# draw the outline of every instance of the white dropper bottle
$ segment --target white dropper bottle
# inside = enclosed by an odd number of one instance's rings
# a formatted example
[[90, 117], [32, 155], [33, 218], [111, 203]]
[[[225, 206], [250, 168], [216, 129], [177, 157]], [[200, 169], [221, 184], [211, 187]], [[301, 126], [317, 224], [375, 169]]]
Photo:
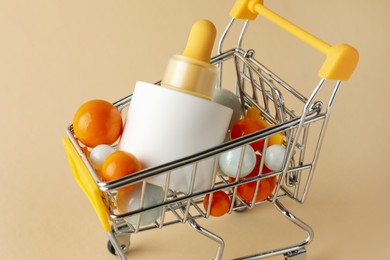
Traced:
[[[182, 55], [174, 55], [169, 61], [164, 75], [161, 82], [161, 86], [144, 82], [137, 82], [133, 94], [127, 116], [125, 125], [119, 145], [119, 149], [132, 153], [140, 160], [144, 168], [152, 167], [173, 161], [206, 150], [222, 143], [227, 132], [232, 112], [229, 108], [211, 101], [217, 78], [217, 68], [210, 64], [210, 58], [216, 34], [215, 26], [209, 20], [201, 20], [193, 24], [186, 48]], [[190, 191], [194, 163], [171, 172], [169, 189], [186, 193], [200, 191], [210, 188], [212, 184], [214, 158], [210, 158], [197, 163], [194, 185]], [[165, 187], [166, 174], [148, 178], [148, 182]]]

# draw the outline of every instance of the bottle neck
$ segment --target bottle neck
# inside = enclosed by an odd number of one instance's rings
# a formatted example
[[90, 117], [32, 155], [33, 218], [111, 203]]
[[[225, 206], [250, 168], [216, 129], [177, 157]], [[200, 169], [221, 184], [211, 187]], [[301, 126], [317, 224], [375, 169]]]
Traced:
[[212, 98], [215, 87], [217, 76], [217, 69], [214, 65], [198, 60], [181, 55], [174, 55], [169, 61], [164, 75], [161, 82], [162, 86], [170, 88], [196, 96], [209, 100]]

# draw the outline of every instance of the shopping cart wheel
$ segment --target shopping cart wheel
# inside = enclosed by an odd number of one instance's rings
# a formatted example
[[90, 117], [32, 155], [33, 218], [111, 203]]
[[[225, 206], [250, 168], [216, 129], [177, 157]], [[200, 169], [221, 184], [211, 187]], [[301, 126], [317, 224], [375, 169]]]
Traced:
[[107, 248], [110, 253], [114, 255], [116, 255], [116, 253], [115, 249], [112, 244], [110, 240], [108, 240], [107, 243]]
[[115, 247], [112, 243], [111, 239], [112, 239], [115, 237], [116, 244], [118, 245], [122, 252], [120, 252], [120, 255], [125, 254], [128, 249], [130, 246], [130, 234], [112, 234], [112, 235], [108, 241], [107, 244], [107, 248], [110, 253], [114, 255], [118, 255], [118, 253]]
[[235, 200], [234, 203], [235, 208], [234, 211], [238, 213], [240, 213], [245, 212], [248, 208], [241, 202], [237, 200]]
[[[117, 255], [117, 253], [115, 249], [110, 240], [108, 240], [107, 243], [107, 248], [110, 253], [114, 255]], [[128, 246], [122, 244], [121, 247], [123, 252], [126, 252], [128, 248]]]

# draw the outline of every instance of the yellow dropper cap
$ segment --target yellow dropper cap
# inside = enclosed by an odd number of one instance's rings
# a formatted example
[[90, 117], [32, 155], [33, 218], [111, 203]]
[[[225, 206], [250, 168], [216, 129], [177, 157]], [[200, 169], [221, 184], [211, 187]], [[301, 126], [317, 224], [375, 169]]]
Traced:
[[198, 20], [192, 27], [187, 43], [186, 47], [182, 55], [175, 55], [169, 60], [161, 85], [170, 88], [210, 100], [213, 94], [217, 77], [217, 68], [210, 64], [210, 58], [216, 36], [216, 29], [213, 23], [207, 20]]
[[210, 21], [206, 20], [198, 20], [192, 27], [187, 43], [186, 47], [182, 55], [191, 58], [199, 60], [210, 64], [210, 58], [216, 36], [216, 29], [214, 25]]

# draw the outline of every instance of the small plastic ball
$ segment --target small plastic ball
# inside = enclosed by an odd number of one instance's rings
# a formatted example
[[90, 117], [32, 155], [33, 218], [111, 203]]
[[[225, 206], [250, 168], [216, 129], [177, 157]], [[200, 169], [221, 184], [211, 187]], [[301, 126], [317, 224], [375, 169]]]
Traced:
[[[260, 181], [258, 189], [258, 192], [255, 201], [257, 202], [265, 200], [272, 192], [274, 189], [276, 185], [276, 176], [272, 176], [274, 177], [269, 177], [264, 179]], [[252, 201], [256, 190], [257, 183], [258, 182], [255, 181], [247, 183], [240, 185], [238, 185], [237, 190], [237, 195], [242, 199], [248, 203]]]
[[[109, 155], [104, 162], [102, 166], [101, 175], [102, 180], [106, 182], [121, 178], [128, 175], [135, 173], [141, 170], [142, 166], [140, 162], [133, 154], [123, 151], [117, 150]], [[135, 185], [130, 185], [120, 189], [133, 189]]]
[[[255, 201], [256, 203], [265, 199], [271, 194], [274, 189], [276, 185], [276, 176], [272, 176], [261, 180], [258, 189]], [[246, 202], [251, 203], [254, 197], [257, 185], [257, 181], [253, 181], [248, 183], [242, 184], [232, 188], [233, 190], [237, 189], [237, 195]], [[257, 159], [256, 166], [252, 172], [242, 179], [246, 179], [254, 177], [258, 175], [259, 173], [262, 156], [257, 154], [256, 153]], [[261, 174], [266, 174], [272, 172], [267, 166], [263, 165]], [[229, 178], [228, 181], [231, 182], [236, 182], [235, 178]]]
[[[238, 147], [238, 148], [222, 153], [219, 157], [219, 166], [223, 173], [230, 177], [236, 177], [240, 160], [240, 158], [243, 147]], [[250, 173], [254, 168], [256, 164], [256, 153], [250, 145], [245, 145], [245, 150], [240, 173], [239, 174], [240, 178], [244, 177]]]
[[267, 167], [271, 170], [276, 171], [281, 170], [286, 152], [286, 148], [284, 146], [280, 145], [270, 145], [272, 146], [268, 147], [265, 153], [264, 162]]
[[[262, 128], [267, 128], [271, 126], [263, 117], [261, 112], [260, 111], [256, 106], [251, 106], [246, 112], [246, 118], [252, 118], [256, 120], [256, 121], [264, 127]], [[275, 144], [279, 144], [279, 145], [283, 144], [284, 140], [284, 135], [281, 133], [277, 133], [277, 134], [270, 136], [268, 140], [268, 146], [274, 145]]]
[[[210, 207], [210, 215], [215, 217], [219, 217], [224, 215], [229, 211], [231, 203], [229, 196], [223, 191], [220, 190], [213, 193], [212, 200]], [[207, 212], [209, 206], [210, 194], [207, 194], [204, 199], [203, 206], [204, 204], [204, 208]]]
[[[264, 129], [264, 126], [255, 119], [253, 118], [243, 118], [234, 123], [234, 124], [231, 128], [230, 136], [231, 140], [256, 132], [260, 130]], [[252, 148], [256, 151], [258, 150], [262, 151], [263, 149], [265, 140], [264, 139], [260, 139], [260, 140], [253, 142], [250, 144]]]
[[[116, 198], [118, 211], [121, 214], [140, 209], [141, 205], [142, 183], [138, 184], [134, 184], [135, 188], [129, 191], [123, 190], [119, 190]], [[148, 183], [146, 183], [145, 188], [144, 198], [142, 207], [146, 208], [157, 205], [163, 202], [164, 196], [164, 191], [162, 187], [158, 186]], [[151, 210], [143, 212], [143, 213], [131, 216], [125, 218], [125, 221], [133, 225], [137, 225], [138, 221], [141, 215], [140, 226], [151, 224], [157, 220], [161, 215], [162, 211], [162, 207], [158, 207]]]
[[109, 155], [115, 151], [115, 149], [109, 145], [103, 144], [102, 144], [93, 148], [90, 154], [90, 159], [92, 166], [96, 169], [94, 170], [100, 171], [105, 160]]
[[122, 118], [118, 109], [110, 103], [104, 100], [90, 100], [79, 107], [74, 116], [73, 123], [74, 132], [78, 139], [85, 145], [92, 148], [100, 144], [113, 144], [118, 139], [122, 132]]

